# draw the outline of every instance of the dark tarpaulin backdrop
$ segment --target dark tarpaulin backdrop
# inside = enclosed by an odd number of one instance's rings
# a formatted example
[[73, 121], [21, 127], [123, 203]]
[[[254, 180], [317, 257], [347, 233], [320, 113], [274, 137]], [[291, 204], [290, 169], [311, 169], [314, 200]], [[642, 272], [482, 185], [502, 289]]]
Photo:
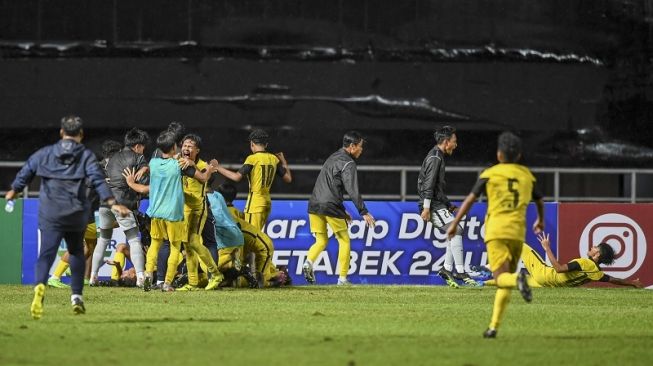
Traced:
[[364, 164], [418, 164], [432, 144], [432, 130], [447, 123], [458, 127], [460, 146], [449, 165], [492, 164], [498, 130], [516, 130], [525, 140], [527, 164], [541, 166], [607, 166], [650, 167], [653, 156], [652, 128], [648, 124], [651, 112], [651, 53], [653, 1], [540, 0], [468, 1], [451, 0], [261, 1], [170, 0], [166, 1], [98, 0], [0, 0], [0, 123], [3, 128], [0, 160], [23, 160], [39, 146], [56, 140], [60, 116], [73, 113], [84, 117], [88, 145], [96, 150], [106, 137], [121, 140], [125, 130], [136, 125], [149, 131], [153, 137], [171, 121], [180, 121], [206, 139], [202, 154], [226, 162], [240, 162], [248, 152], [246, 137], [252, 127], [266, 128], [272, 136], [271, 150], [283, 150], [291, 163], [319, 163], [340, 145], [341, 135], [348, 129], [360, 129], [369, 139], [363, 159]]

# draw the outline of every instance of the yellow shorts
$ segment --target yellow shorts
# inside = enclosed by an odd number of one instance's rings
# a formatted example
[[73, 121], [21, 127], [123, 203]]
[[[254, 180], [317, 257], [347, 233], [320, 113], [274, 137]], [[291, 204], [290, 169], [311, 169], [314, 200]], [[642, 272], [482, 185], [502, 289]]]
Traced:
[[159, 240], [164, 240], [166, 239], [172, 242], [180, 242], [186, 240], [188, 236], [186, 229], [186, 223], [183, 221], [174, 221], [176, 222], [155, 218], [151, 218], [151, 225], [150, 234], [152, 239]]
[[250, 223], [259, 230], [263, 231], [262, 230], [266, 223], [270, 213], [270, 208], [268, 208], [264, 211], [260, 212], [244, 213], [245, 217], [244, 220]]
[[89, 240], [92, 241], [97, 239], [98, 238], [98, 234], [97, 227], [95, 222], [91, 223], [89, 223], [86, 227], [84, 237], [85, 240]]
[[219, 256], [217, 266], [218, 264], [218, 269], [222, 271], [230, 268], [234, 267], [236, 259], [240, 261], [241, 251], [242, 246], [233, 247], [223, 248], [219, 249], [218, 254]]
[[327, 223], [334, 233], [349, 229], [345, 219], [328, 216], [309, 213], [309, 217], [310, 229], [311, 233], [327, 233]]
[[206, 221], [208, 214], [205, 206], [205, 209], [195, 210], [184, 208], [184, 220], [186, 224], [186, 228], [188, 237], [182, 241], [186, 242], [190, 242], [191, 235], [195, 235], [199, 236], [201, 244], [201, 234]]
[[522, 249], [521, 258], [524, 264], [524, 266], [528, 271], [533, 279], [541, 285], [545, 284], [547, 275], [547, 269], [551, 270], [546, 264], [543, 258], [533, 249], [531, 247], [524, 243]]
[[517, 240], [512, 240], [496, 239], [488, 242], [486, 244], [490, 269], [493, 272], [499, 269], [505, 262], [509, 262], [510, 272], [515, 272], [521, 256], [523, 241]]

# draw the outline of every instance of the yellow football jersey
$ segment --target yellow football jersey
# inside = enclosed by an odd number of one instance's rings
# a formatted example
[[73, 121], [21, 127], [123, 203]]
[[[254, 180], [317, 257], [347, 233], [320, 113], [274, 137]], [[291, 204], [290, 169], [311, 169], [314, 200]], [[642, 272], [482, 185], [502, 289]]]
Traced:
[[485, 241], [501, 239], [524, 241], [526, 232], [526, 213], [527, 207], [533, 196], [533, 190], [536, 179], [527, 167], [517, 164], [500, 163], [482, 172], [480, 176], [480, 180], [486, 180], [485, 186], [488, 202], [488, 207], [485, 222]]
[[578, 271], [573, 271], [562, 273], [557, 273], [552, 267], [546, 267], [543, 286], [560, 287], [572, 287], [581, 285], [591, 281], [599, 281], [605, 275], [596, 264], [595, 262], [587, 258], [578, 258], [569, 262], [575, 262], [579, 264], [581, 269]]
[[244, 213], [237, 208], [233, 206], [228, 206], [228, 209], [234, 219], [238, 219], [243, 220], [245, 219], [245, 217]]
[[[206, 183], [203, 183], [192, 177], [184, 176], [182, 181], [184, 194], [185, 205], [192, 210], [201, 210], [204, 208], [206, 192]], [[196, 170], [202, 171], [206, 169], [208, 164], [200, 158], [196, 164]]]
[[253, 213], [262, 212], [271, 206], [270, 189], [272, 185], [275, 175], [280, 174], [278, 171], [279, 159], [273, 154], [266, 151], [261, 151], [250, 155], [246, 159], [243, 165], [239, 171], [243, 175], [247, 176], [249, 184], [249, 192], [244, 211], [247, 213]]

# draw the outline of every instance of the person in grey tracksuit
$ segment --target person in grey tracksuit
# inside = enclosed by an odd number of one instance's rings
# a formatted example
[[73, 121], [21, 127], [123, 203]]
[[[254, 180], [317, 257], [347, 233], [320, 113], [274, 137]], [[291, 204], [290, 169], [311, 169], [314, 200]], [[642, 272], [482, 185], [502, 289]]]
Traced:
[[[457, 139], [456, 130], [450, 126], [444, 126], [436, 131], [434, 135], [436, 144], [428, 153], [423, 161], [418, 177], [417, 188], [419, 199], [418, 204], [421, 218], [425, 221], [430, 222], [443, 233], [448, 229], [454, 218], [453, 213], [457, 207], [453, 206], [444, 191], [446, 186], [445, 175], [445, 156], [450, 156], [457, 147]], [[456, 234], [451, 240], [447, 240], [445, 256], [443, 268], [439, 271], [439, 275], [452, 287], [459, 287], [455, 279], [463, 280], [467, 285], [477, 285], [476, 281], [470, 278], [464, 271], [464, 262], [462, 238], [463, 228], [459, 225], [456, 230]], [[452, 273], [455, 265], [456, 274]]]
[[348, 285], [347, 274], [349, 270], [350, 256], [350, 240], [348, 230], [348, 224], [351, 220], [351, 216], [346, 210], [343, 204], [345, 194], [348, 194], [361, 216], [371, 228], [374, 224], [374, 218], [368, 211], [358, 189], [357, 170], [355, 159], [362, 155], [364, 140], [360, 133], [353, 131], [348, 131], [343, 138], [343, 147], [331, 155], [324, 163], [316, 182], [308, 204], [309, 219], [311, 231], [317, 240], [309, 250], [303, 266], [304, 276], [309, 283], [314, 284], [315, 280], [313, 265], [328, 243], [327, 224], [331, 228], [339, 244], [338, 262], [340, 263], [338, 285]]

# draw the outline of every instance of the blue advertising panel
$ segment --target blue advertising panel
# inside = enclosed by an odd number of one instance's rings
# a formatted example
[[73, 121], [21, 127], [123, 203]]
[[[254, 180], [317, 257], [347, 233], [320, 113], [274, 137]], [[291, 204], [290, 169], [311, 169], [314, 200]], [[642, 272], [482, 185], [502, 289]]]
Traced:
[[38, 215], [38, 199], [25, 199], [23, 209], [23, 244], [22, 248], [23, 252], [22, 259], [22, 284], [32, 284], [35, 280], [35, 276], [36, 260], [38, 256], [39, 244]]
[[[445, 235], [421, 219], [415, 202], [389, 202], [371, 201], [366, 203], [369, 210], [376, 220], [375, 228], [367, 228], [352, 203], [346, 203], [347, 210], [354, 215], [354, 219], [349, 229], [351, 241], [351, 260], [348, 279], [355, 284], [443, 284], [442, 279], [436, 274], [443, 264], [445, 249]], [[292, 201], [274, 200], [272, 211], [264, 230], [274, 242], [275, 250], [273, 260], [276, 265], [287, 265], [294, 284], [305, 284], [301, 271], [301, 266], [306, 257], [308, 249], [314, 242], [308, 222], [307, 201]], [[464, 228], [463, 239], [466, 271], [472, 266], [486, 266], [487, 255], [483, 241], [486, 203], [475, 203], [463, 224]], [[24, 210], [23, 283], [32, 283], [34, 279], [34, 268], [38, 247], [38, 233], [36, 220], [38, 201], [34, 199], [27, 199]], [[338, 271], [338, 243], [330, 232], [330, 239], [327, 247], [314, 264], [317, 284], [336, 284]], [[547, 202], [545, 210], [546, 231], [551, 233], [552, 249], [557, 254], [558, 204]], [[531, 229], [536, 216], [536, 208], [532, 203], [527, 210], [527, 243], [531, 243], [544, 256], [542, 249]], [[245, 201], [236, 201], [234, 205], [242, 209]], [[147, 200], [140, 205], [143, 211], [147, 206]]]
[[[351, 241], [351, 259], [348, 279], [354, 284], [444, 284], [443, 280], [436, 274], [443, 264], [446, 245], [445, 235], [421, 219], [414, 202], [371, 202], [366, 203], [369, 210], [376, 220], [375, 228], [367, 228], [364, 221], [356, 215], [349, 229]], [[308, 249], [314, 241], [309, 227], [306, 201], [278, 201], [273, 201], [272, 211], [264, 230], [273, 239], [275, 247], [274, 262], [278, 265], [287, 265], [295, 284], [305, 283], [301, 273], [301, 265], [305, 259]], [[466, 271], [472, 266], [487, 266], [487, 255], [483, 241], [486, 203], [475, 203], [463, 224], [464, 229], [463, 240]], [[315, 262], [314, 268], [318, 284], [331, 284], [337, 281], [338, 267], [338, 243], [330, 232], [330, 240], [326, 250]], [[547, 203], [545, 210], [545, 230], [552, 234], [552, 250], [557, 253], [557, 203]], [[527, 225], [532, 226], [536, 217], [536, 207], [532, 203], [527, 210]], [[536, 250], [545, 255], [530, 227], [525, 241], [536, 244]], [[351, 213], [357, 212], [352, 203], [346, 203], [347, 210]], [[236, 200], [235, 205], [241, 209], [244, 203]]]

